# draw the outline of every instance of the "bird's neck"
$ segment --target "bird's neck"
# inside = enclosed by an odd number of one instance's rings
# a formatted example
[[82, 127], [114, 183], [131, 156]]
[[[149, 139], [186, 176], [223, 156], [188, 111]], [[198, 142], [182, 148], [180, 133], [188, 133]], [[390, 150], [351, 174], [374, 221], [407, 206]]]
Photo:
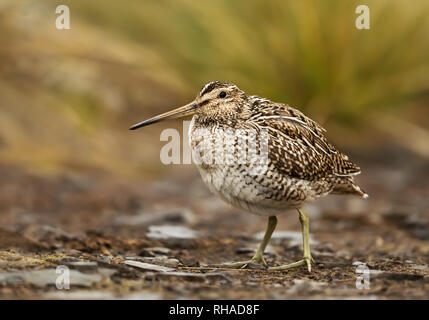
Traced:
[[196, 114], [198, 115], [194, 115], [193, 120], [195, 127], [199, 128], [222, 127], [228, 127], [235, 128], [237, 125], [239, 121], [237, 115], [231, 114], [225, 115], [227, 114], [216, 116], [200, 114]]

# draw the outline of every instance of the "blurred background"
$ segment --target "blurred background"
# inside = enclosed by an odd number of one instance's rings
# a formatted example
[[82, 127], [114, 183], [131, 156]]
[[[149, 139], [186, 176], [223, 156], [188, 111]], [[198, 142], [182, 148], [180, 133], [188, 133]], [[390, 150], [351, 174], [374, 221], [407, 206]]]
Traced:
[[[254, 0], [194, 1], [189, 0], [103, 1], [28, 1], [1, 0], [0, 8], [0, 161], [42, 172], [95, 170], [125, 177], [155, 177], [166, 169], [159, 161], [159, 133], [172, 123], [154, 126], [138, 132], [128, 132], [129, 125], [192, 100], [205, 82], [216, 80], [225, 80], [235, 83], [245, 91], [295, 106], [327, 128], [329, 138], [340, 147], [349, 144], [355, 151], [372, 152], [387, 144], [406, 149], [421, 156], [429, 157], [429, 108], [429, 3], [425, 1], [378, 1], [370, 3], [370, 30], [358, 30], [355, 25], [357, 1], [258, 1]], [[56, 30], [55, 25], [55, 7], [60, 4], [68, 5], [71, 12], [71, 30]], [[184, 168], [167, 168], [172, 171]]]
[[[0, 0], [0, 272], [0, 297], [45, 297], [34, 286], [28, 291], [8, 285], [2, 287], [2, 279], [16, 279], [15, 271], [45, 268], [74, 261], [84, 265], [88, 260], [100, 268], [108, 261], [116, 273], [103, 286], [121, 297], [130, 290], [149, 290], [154, 298], [200, 297], [217, 298], [297, 298], [297, 289], [302, 297], [363, 296], [394, 298], [428, 297], [429, 241], [429, 0], [379, 0], [375, 1], [293, 0], [210, 0], [110, 0], [96, 1], [74, 0]], [[265, 228], [265, 221], [260, 217], [243, 214], [210, 194], [192, 165], [163, 165], [159, 160], [160, 149], [166, 143], [159, 140], [163, 128], [182, 129], [180, 121], [163, 122], [134, 132], [128, 130], [130, 125], [189, 102], [195, 97], [205, 83], [214, 80], [232, 81], [246, 92], [290, 104], [325, 126], [329, 140], [363, 169], [356, 181], [371, 197], [366, 201], [353, 197], [328, 197], [310, 205], [313, 257], [318, 261], [311, 279], [301, 272], [276, 277], [267, 274], [258, 280], [250, 273], [233, 274], [220, 282], [188, 286], [183, 274], [160, 283], [124, 266], [124, 259], [162, 259], [146, 248], [162, 246], [161, 255], [168, 254], [170, 265], [195, 266], [250, 258], [257, 245], [254, 235]], [[299, 222], [295, 213], [279, 219], [278, 230], [286, 230], [269, 249], [268, 264], [278, 264], [301, 258]], [[371, 283], [371, 291], [355, 291], [355, 261], [364, 261], [373, 269], [395, 274]], [[56, 30], [56, 5], [69, 5], [72, 30]], [[357, 30], [355, 23], [357, 6], [362, 4], [370, 7], [370, 30]], [[313, 292], [312, 285], [296, 288], [295, 277], [330, 283], [332, 290]], [[54, 291], [48, 276], [47, 287], [41, 286], [44, 295]], [[162, 237], [150, 230], [153, 226], [164, 228]], [[178, 238], [177, 233], [191, 235], [189, 239]], [[40, 284], [38, 274], [28, 280]], [[171, 225], [192, 229], [172, 229]], [[259, 284], [270, 289], [261, 291]], [[90, 290], [100, 290], [100, 284]]]

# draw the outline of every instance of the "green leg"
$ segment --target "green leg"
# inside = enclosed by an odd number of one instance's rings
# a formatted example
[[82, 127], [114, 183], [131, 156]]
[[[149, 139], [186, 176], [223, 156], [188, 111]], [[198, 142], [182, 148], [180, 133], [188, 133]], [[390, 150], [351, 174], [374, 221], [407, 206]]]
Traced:
[[262, 264], [267, 267], [267, 264], [263, 256], [264, 251], [270, 240], [273, 232], [275, 229], [277, 224], [277, 220], [276, 216], [270, 216], [268, 219], [268, 223], [267, 228], [262, 241], [259, 246], [255, 254], [251, 260], [239, 262], [231, 263], [226, 263], [218, 265], [214, 265], [215, 267], [232, 268], [246, 268], [249, 263], [253, 263]]
[[263, 254], [268, 244], [275, 229], [277, 224], [277, 220], [276, 216], [269, 216], [268, 221], [267, 228], [262, 241], [259, 246], [254, 256], [251, 261], [254, 262], [258, 263], [262, 263], [266, 266], [268, 265], [263, 257]]
[[298, 209], [299, 214], [299, 218], [301, 225], [303, 241], [303, 259], [296, 262], [285, 265], [274, 267], [269, 268], [269, 270], [285, 270], [299, 266], [306, 265], [309, 272], [311, 272], [311, 263], [313, 260], [311, 256], [309, 236], [309, 220], [308, 216], [302, 209]]

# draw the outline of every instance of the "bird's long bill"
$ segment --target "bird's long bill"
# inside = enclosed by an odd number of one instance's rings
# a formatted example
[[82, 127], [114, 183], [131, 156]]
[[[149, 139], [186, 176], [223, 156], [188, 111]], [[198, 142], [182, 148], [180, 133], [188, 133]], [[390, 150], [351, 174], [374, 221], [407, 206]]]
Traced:
[[194, 114], [198, 106], [195, 102], [192, 102], [186, 105], [167, 112], [154, 117], [136, 124], [130, 127], [130, 130], [134, 130], [145, 126], [159, 122], [164, 120], [182, 117]]

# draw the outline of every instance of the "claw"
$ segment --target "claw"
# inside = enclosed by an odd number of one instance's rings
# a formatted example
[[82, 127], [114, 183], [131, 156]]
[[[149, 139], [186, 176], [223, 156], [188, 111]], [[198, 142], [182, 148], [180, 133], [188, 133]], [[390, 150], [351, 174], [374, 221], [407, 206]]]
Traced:
[[266, 268], [267, 268], [267, 264], [265, 260], [262, 256], [256, 255], [251, 259], [251, 260], [239, 262], [228, 263], [212, 265], [209, 265], [209, 267], [222, 268], [245, 269], [263, 269], [262, 266]]
[[312, 258], [310, 257], [302, 257], [304, 258], [296, 262], [285, 265], [275, 267], [271, 267], [267, 269], [270, 270], [285, 270], [297, 267], [304, 265], [306, 266], [309, 273], [311, 273], [311, 262]]
[[257, 254], [249, 261], [257, 264], [262, 264], [266, 267], [268, 266], [266, 261], [262, 255], [259, 255]]
[[311, 261], [314, 260], [310, 257], [311, 258], [304, 258], [305, 263], [306, 261], [307, 268], [309, 273], [311, 273]]

